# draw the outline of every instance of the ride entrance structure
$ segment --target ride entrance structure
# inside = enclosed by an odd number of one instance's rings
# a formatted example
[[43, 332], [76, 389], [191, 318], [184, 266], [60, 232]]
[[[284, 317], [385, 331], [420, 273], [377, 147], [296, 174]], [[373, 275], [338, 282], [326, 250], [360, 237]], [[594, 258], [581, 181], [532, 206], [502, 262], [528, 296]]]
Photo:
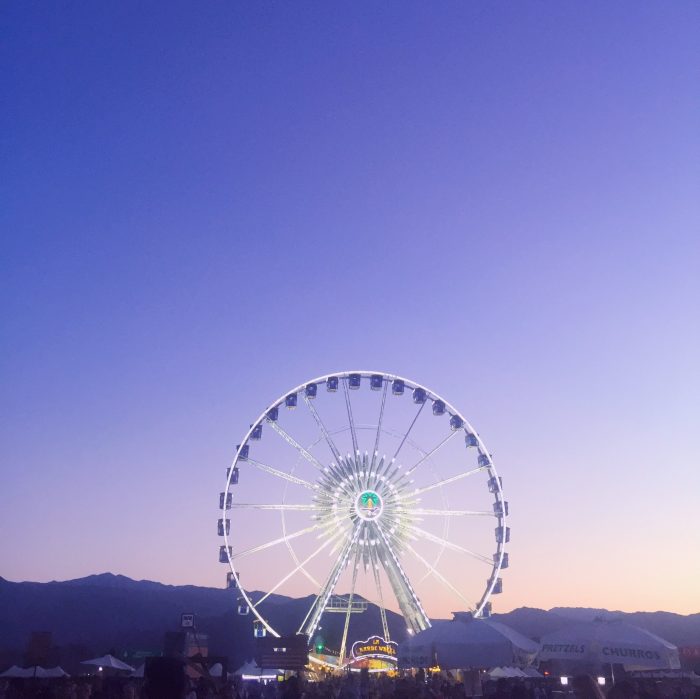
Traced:
[[352, 670], [366, 669], [370, 672], [383, 672], [392, 671], [397, 668], [398, 646], [397, 642], [387, 641], [382, 637], [376, 635], [362, 641], [357, 641], [352, 644], [350, 658], [346, 666]]
[[[431, 619], [447, 617], [456, 606], [478, 617], [490, 616], [490, 596], [502, 592], [501, 570], [508, 567], [508, 507], [494, 463], [482, 439], [463, 415], [437, 393], [411, 380], [382, 372], [352, 371], [317, 377], [284, 393], [258, 416], [238, 444], [220, 496], [219, 534], [223, 539], [218, 559], [229, 566], [228, 582], [237, 592], [237, 612], [252, 615], [256, 637], [306, 634], [315, 662], [343, 667], [353, 661], [352, 642], [378, 637], [386, 646], [431, 626]], [[314, 646], [321, 633], [325, 641], [316, 653]], [[296, 599], [282, 606], [283, 596]]]

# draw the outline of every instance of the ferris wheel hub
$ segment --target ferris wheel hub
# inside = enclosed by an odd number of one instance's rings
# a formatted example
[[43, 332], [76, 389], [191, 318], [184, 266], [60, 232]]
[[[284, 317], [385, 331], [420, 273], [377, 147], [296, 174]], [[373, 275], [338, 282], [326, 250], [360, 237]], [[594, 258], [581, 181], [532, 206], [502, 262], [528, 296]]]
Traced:
[[355, 502], [355, 510], [359, 518], [368, 521], [377, 520], [381, 515], [383, 510], [384, 504], [380, 495], [373, 490], [365, 490], [357, 495]]

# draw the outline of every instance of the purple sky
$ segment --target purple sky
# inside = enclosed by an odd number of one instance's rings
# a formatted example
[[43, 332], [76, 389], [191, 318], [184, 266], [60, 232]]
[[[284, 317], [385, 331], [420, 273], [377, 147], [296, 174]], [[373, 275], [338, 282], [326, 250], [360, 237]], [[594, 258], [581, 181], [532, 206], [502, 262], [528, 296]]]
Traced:
[[237, 441], [268, 402], [303, 380], [338, 369], [375, 368], [408, 376], [435, 389], [462, 410], [490, 445], [512, 508], [511, 564], [497, 608], [567, 605], [698, 612], [700, 455], [698, 444], [700, 327], [700, 80], [700, 4], [675, 3], [229, 3], [13, 3], [0, 9], [0, 193], [2, 342], [0, 575], [13, 580], [64, 579], [107, 570], [166, 582], [222, 585], [215, 530], [218, 492]]

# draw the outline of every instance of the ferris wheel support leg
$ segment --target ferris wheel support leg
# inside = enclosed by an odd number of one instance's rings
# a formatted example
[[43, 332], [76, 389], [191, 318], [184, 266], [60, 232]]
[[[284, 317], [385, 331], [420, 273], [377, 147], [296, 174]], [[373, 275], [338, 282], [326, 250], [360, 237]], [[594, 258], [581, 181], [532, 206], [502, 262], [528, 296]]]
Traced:
[[351, 553], [356, 547], [361, 527], [356, 526], [354, 531], [349, 537], [342, 549], [334, 566], [331, 570], [324, 584], [297, 632], [301, 634], [306, 634], [310, 639], [317, 628], [324, 610], [343, 570], [347, 564]]
[[372, 565], [375, 584], [378, 594], [380, 613], [385, 641], [391, 641], [383, 596], [379, 568], [379, 561], [375, 550], [373, 551], [371, 565]]
[[402, 614], [410, 631], [416, 633], [430, 627], [431, 623], [416, 594], [411, 585], [382, 529], [377, 527], [380, 538], [379, 550], [379, 556], [386, 572]]
[[356, 546], [353, 568], [351, 589], [348, 598], [348, 607], [346, 613], [339, 658], [341, 663], [343, 663], [345, 656], [350, 619], [358, 571], [360, 560], [360, 550], [359, 546]]

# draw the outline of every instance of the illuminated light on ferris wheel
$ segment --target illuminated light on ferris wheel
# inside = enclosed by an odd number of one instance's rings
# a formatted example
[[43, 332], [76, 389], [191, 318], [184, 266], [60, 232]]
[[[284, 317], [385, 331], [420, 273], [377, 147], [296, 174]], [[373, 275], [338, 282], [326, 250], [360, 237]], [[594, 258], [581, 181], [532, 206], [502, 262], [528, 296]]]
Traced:
[[[508, 567], [508, 506], [494, 463], [482, 439], [460, 412], [433, 391], [413, 381], [387, 373], [356, 371], [327, 375], [308, 381], [285, 393], [262, 412], [238, 444], [218, 502], [223, 513], [217, 524], [223, 540], [218, 559], [230, 567], [229, 583], [238, 589], [238, 613], [254, 615], [256, 635], [281, 635], [272, 622], [276, 595], [289, 594], [298, 597], [302, 585], [309, 601], [297, 621], [296, 631], [312, 640], [326, 614], [344, 614], [339, 662], [345, 658], [352, 615], [366, 610], [368, 601], [378, 605], [383, 639], [391, 640], [387, 609], [395, 609], [402, 617], [409, 635], [429, 627], [438, 588], [441, 597], [479, 616], [490, 615], [490, 596], [502, 592], [501, 570]], [[249, 580], [268, 591], [253, 593]], [[426, 609], [421, 599], [432, 599]]]

